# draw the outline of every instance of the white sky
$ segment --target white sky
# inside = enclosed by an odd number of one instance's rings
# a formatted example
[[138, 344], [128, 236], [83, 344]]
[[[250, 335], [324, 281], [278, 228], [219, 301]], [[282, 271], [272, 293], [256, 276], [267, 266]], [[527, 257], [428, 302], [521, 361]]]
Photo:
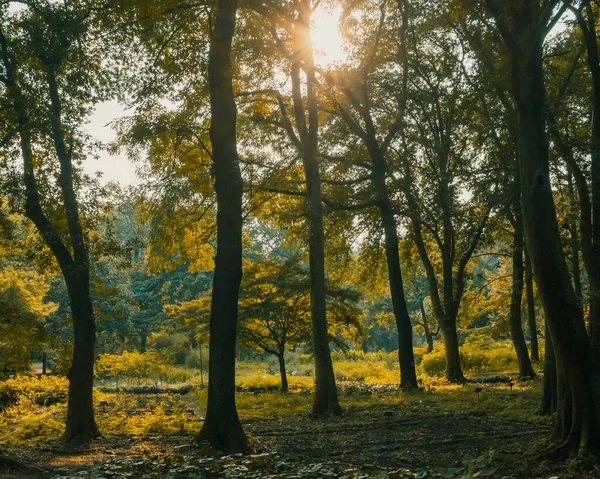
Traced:
[[[84, 162], [84, 170], [90, 174], [94, 174], [99, 171], [102, 172], [101, 182], [105, 184], [112, 181], [120, 183], [123, 186], [128, 186], [136, 183], [137, 179], [135, 171], [135, 166], [123, 155], [111, 155], [106, 151], [101, 151], [99, 160], [93, 159], [89, 159]], [[127, 114], [122, 105], [115, 101], [111, 101], [97, 105], [96, 110], [90, 119], [90, 122], [84, 128], [86, 132], [98, 140], [107, 143], [116, 140], [116, 133], [108, 124], [114, 120]]]

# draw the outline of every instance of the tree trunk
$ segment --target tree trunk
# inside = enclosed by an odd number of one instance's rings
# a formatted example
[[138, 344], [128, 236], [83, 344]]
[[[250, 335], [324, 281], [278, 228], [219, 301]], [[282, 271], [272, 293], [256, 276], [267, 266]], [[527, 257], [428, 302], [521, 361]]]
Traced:
[[285, 358], [283, 352], [280, 352], [277, 356], [279, 363], [280, 374], [281, 380], [281, 392], [288, 392], [289, 387], [288, 386]]
[[42, 375], [46, 375], [47, 373], [47, 354], [45, 351], [42, 355]]
[[[312, 417], [319, 417], [331, 414], [341, 416], [342, 410], [338, 401], [337, 390], [329, 346], [329, 337], [327, 328], [325, 282], [325, 241], [323, 225], [323, 215], [321, 182], [318, 158], [318, 135], [319, 127], [317, 103], [314, 89], [317, 84], [310, 32], [311, 0], [297, 1], [298, 19], [296, 26], [296, 48], [302, 53], [301, 58], [292, 63], [292, 92], [296, 122], [302, 145], [302, 153], [307, 197], [306, 201], [309, 230], [308, 242], [311, 292], [311, 320], [313, 353], [315, 365], [315, 395], [312, 412]], [[306, 72], [306, 92], [308, 116], [308, 126], [306, 122], [306, 115], [300, 82], [300, 68]]]
[[545, 345], [544, 370], [542, 403], [540, 409], [541, 414], [549, 415], [556, 412], [557, 402], [557, 369], [553, 346], [548, 328], [546, 325], [545, 332], [545, 336], [546, 340]]
[[465, 380], [460, 361], [458, 336], [456, 326], [456, 315], [440, 320], [440, 328], [444, 337], [444, 341], [446, 364], [446, 379], [451, 382], [463, 382]]
[[139, 332], [140, 342], [139, 352], [142, 353], [142, 354], [146, 352], [147, 348], [147, 340], [148, 334], [146, 326], [142, 326], [142, 328]]
[[423, 321], [423, 326], [427, 344], [428, 354], [432, 352], [434, 347], [433, 340], [433, 335], [429, 327], [425, 310], [424, 305], [424, 298], [420, 303], [420, 309]]
[[385, 246], [389, 283], [390, 290], [398, 335], [398, 351], [400, 370], [400, 388], [418, 388], [415, 366], [413, 347], [412, 326], [406, 303], [400, 264], [400, 258], [398, 249], [399, 243], [396, 223], [385, 184], [385, 163], [382, 157], [379, 162], [374, 162], [374, 182], [377, 187], [379, 208], [385, 236]]
[[523, 277], [524, 273], [523, 260], [523, 245], [522, 220], [520, 212], [515, 212], [513, 243], [512, 286], [510, 313], [509, 319], [510, 334], [517, 355], [519, 367], [519, 378], [533, 378], [535, 375], [530, 361], [526, 343], [523, 333], [521, 319], [521, 310], [523, 290]]
[[95, 327], [92, 304], [89, 295], [82, 291], [81, 283], [76, 283], [69, 279], [67, 286], [69, 293], [74, 332], [74, 343], [73, 362], [68, 374], [69, 383], [68, 402], [66, 428], [63, 439], [68, 442], [82, 442], [100, 436], [94, 418], [93, 395]]
[[208, 441], [213, 448], [229, 452], [245, 452], [249, 449], [246, 437], [238, 417], [235, 401], [235, 369], [236, 337], [239, 289], [242, 275], [242, 201], [243, 187], [236, 142], [236, 108], [233, 91], [231, 56], [231, 50], [236, 20], [237, 0], [219, 0], [216, 7], [216, 16], [211, 38], [209, 57], [209, 83], [211, 106], [211, 117], [210, 134], [217, 200], [217, 244], [210, 319], [210, 348], [207, 414], [198, 438]]
[[[583, 310], [583, 301], [581, 275], [579, 249], [580, 251], [578, 227], [575, 220], [572, 221], [568, 220], [567, 228], [571, 236], [569, 243], [571, 251], [571, 261], [573, 282], [576, 296]], [[576, 199], [573, 184], [572, 174], [569, 167], [567, 166], [568, 191], [570, 207], [576, 211], [579, 202]]]
[[[559, 387], [556, 423], [558, 432], [555, 436], [560, 442], [558, 449], [586, 449], [600, 442], [600, 379], [597, 370], [593, 369], [590, 343], [570, 277], [562, 248], [550, 181], [548, 146], [545, 129], [544, 81], [542, 59], [545, 20], [541, 20], [541, 10], [534, 7], [535, 1], [531, 0], [516, 11], [505, 12], [492, 2], [487, 2], [506, 41], [510, 51], [512, 93], [517, 111], [516, 131], [521, 177], [523, 214], [526, 238], [535, 277], [542, 301], [556, 357]], [[518, 15], [518, 21], [509, 22], [504, 14], [511, 16]], [[565, 382], [561, 391], [561, 377]]]
[[537, 330], [537, 326], [533, 286], [533, 275], [529, 258], [529, 254], [525, 250], [525, 270], [526, 292], [526, 297], [528, 317], [528, 325], [530, 336], [530, 340], [531, 360], [535, 361], [539, 361], [539, 348]]

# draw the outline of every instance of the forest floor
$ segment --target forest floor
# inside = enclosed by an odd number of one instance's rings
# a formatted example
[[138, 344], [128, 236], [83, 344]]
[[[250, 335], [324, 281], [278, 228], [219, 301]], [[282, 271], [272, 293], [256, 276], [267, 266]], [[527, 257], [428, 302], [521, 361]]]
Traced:
[[[200, 477], [275, 478], [322, 478], [327, 477], [444, 479], [486, 477], [493, 478], [600, 479], [600, 466], [596, 464], [550, 460], [544, 453], [551, 428], [551, 419], [534, 414], [539, 395], [539, 382], [516, 383], [512, 389], [505, 385], [485, 385], [481, 394], [474, 393], [475, 386], [429, 385], [422, 391], [405, 393], [383, 387], [348, 385], [342, 388], [340, 401], [345, 410], [344, 416], [320, 421], [308, 419], [312, 398], [307, 390], [283, 395], [275, 392], [243, 392], [238, 395], [239, 414], [254, 450], [252, 455], [217, 456], [204, 446], [194, 444], [194, 435], [199, 430], [205, 405], [206, 391], [168, 398], [146, 395], [105, 398], [98, 407], [99, 423], [118, 420], [122, 415], [143, 417], [146, 422], [156, 421], [141, 434], [111, 432], [84, 448], [65, 451], [56, 440], [39, 442], [33, 447], [17, 446], [6, 452], [16, 461], [0, 462], [0, 478], [19, 477], [39, 478], [78, 477], [103, 478], [139, 477], [174, 478]], [[179, 425], [177, 430], [166, 433], [161, 427], [161, 421]]]

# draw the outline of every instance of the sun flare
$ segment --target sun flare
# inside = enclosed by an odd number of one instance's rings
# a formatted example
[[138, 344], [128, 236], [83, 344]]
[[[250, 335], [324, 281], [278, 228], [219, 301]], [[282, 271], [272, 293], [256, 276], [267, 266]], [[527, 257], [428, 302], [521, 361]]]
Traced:
[[312, 17], [312, 26], [311, 34], [315, 58], [315, 62], [323, 66], [344, 61], [346, 57], [343, 41], [339, 28], [339, 20], [341, 12], [339, 8], [328, 10], [320, 9], [315, 12]]

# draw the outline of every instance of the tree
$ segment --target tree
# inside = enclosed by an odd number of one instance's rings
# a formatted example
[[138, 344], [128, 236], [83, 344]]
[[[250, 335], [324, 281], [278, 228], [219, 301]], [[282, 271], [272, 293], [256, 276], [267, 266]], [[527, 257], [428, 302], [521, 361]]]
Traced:
[[[342, 414], [342, 409], [339, 404], [332, 361], [329, 346], [325, 291], [325, 237], [323, 223], [323, 200], [319, 153], [319, 124], [318, 85], [311, 35], [311, 16], [320, 3], [309, 0], [301, 0], [282, 5], [252, 6], [269, 21], [271, 33], [279, 50], [289, 65], [293, 117], [295, 129], [292, 123], [282, 96], [277, 90], [269, 89], [252, 93], [275, 96], [282, 118], [280, 123], [303, 162], [305, 191], [295, 193], [306, 198], [305, 207], [308, 226], [308, 247], [311, 283], [311, 315], [313, 347], [315, 367], [315, 395], [312, 412], [313, 417]], [[286, 34], [285, 40], [280, 37], [278, 27]], [[302, 72], [306, 83], [302, 85]]]
[[235, 356], [239, 290], [242, 274], [242, 202], [243, 186], [237, 150], [236, 127], [236, 107], [234, 97], [231, 58], [232, 44], [236, 22], [237, 0], [219, 0], [214, 11], [214, 24], [211, 34], [208, 72], [211, 106], [211, 117], [210, 134], [217, 200], [217, 243], [210, 323], [210, 356], [207, 413], [199, 438], [208, 440], [212, 447], [232, 452], [244, 452], [248, 450], [248, 443], [237, 414], [235, 402]]
[[[281, 389], [284, 393], [288, 388], [285, 359], [286, 348], [306, 342], [310, 337], [310, 278], [306, 269], [302, 267], [299, 257], [293, 256], [282, 262], [274, 259], [266, 260], [256, 260], [245, 270], [240, 305], [240, 337], [246, 342], [269, 354], [276, 356], [279, 362], [281, 379]], [[330, 330], [336, 331], [336, 326], [352, 326], [360, 332], [360, 313], [357, 306], [360, 296], [354, 289], [342, 287], [329, 281], [326, 285], [326, 296], [328, 311], [328, 322]], [[336, 340], [335, 335], [330, 335], [330, 340]]]
[[[336, 110], [350, 132], [359, 138], [367, 152], [371, 163], [367, 167], [369, 173], [365, 176], [336, 183], [347, 186], [370, 182], [373, 199], [364, 203], [362, 207], [377, 206], [384, 235], [389, 285], [398, 336], [398, 350], [401, 378], [401, 387], [412, 388], [417, 387], [411, 322], [407, 306], [400, 262], [398, 225], [395, 215], [391, 192], [388, 184], [391, 174], [388, 155], [393, 143], [401, 136], [405, 122], [409, 77], [409, 63], [407, 43], [407, 34], [410, 24], [410, 14], [409, 1], [399, 0], [398, 5], [398, 38], [399, 48], [393, 63], [395, 68], [401, 71], [401, 78], [395, 79], [400, 91], [396, 93], [396, 116], [391, 119], [382, 115], [373, 101], [374, 83], [381, 80], [380, 74], [389, 82], [381, 68], [389, 68], [393, 62], [387, 61], [390, 44], [382, 41], [382, 37], [396, 26], [396, 22], [392, 22], [392, 29], [386, 25], [386, 2], [382, 3], [378, 24], [372, 38], [367, 37], [373, 44], [361, 49], [364, 56], [355, 70], [322, 72], [326, 81], [340, 92], [334, 100]], [[359, 209], [359, 205], [354, 204], [348, 209]], [[384, 84], [384, 89], [391, 89], [389, 85]], [[352, 164], [351, 160], [346, 159], [347, 163]], [[386, 56], [381, 58], [383, 51]], [[385, 100], [377, 98], [380, 102]]]
[[35, 350], [43, 350], [48, 340], [48, 332], [44, 321], [47, 316], [56, 309], [56, 304], [44, 302], [44, 297], [49, 288], [43, 277], [33, 271], [11, 267], [3, 267], [0, 281], [0, 375], [4, 377], [9, 374], [24, 372], [30, 370], [30, 355]]
[[468, 83], [457, 39], [448, 33], [446, 25], [433, 30], [424, 22], [423, 29], [413, 36], [413, 42], [420, 41], [430, 45], [432, 34], [436, 39], [435, 48], [420, 48], [414, 62], [415, 75], [409, 108], [408, 140], [403, 145], [398, 159], [400, 180], [397, 184], [405, 196], [404, 214], [409, 220], [411, 233], [426, 273], [433, 313], [438, 321], [444, 340], [446, 359], [446, 377], [452, 381], [463, 381], [464, 377], [460, 363], [457, 318], [467, 279], [469, 261], [483, 239], [487, 224], [497, 203], [498, 188], [497, 179], [484, 173], [492, 170], [496, 159], [486, 148], [472, 148], [481, 140], [474, 126], [480, 115], [473, 89]]
[[[74, 343], [73, 363], [69, 373], [69, 396], [65, 440], [77, 442], [97, 437], [99, 433], [95, 422], [92, 395], [95, 334], [95, 323], [90, 291], [90, 270], [88, 240], [85, 233], [77, 190], [81, 185], [76, 164], [85, 154], [83, 137], [78, 130], [90, 104], [99, 98], [103, 78], [100, 73], [100, 58], [91, 46], [91, 8], [84, 4], [57, 5], [52, 2], [25, 2], [26, 9], [19, 13], [10, 14], [3, 10], [0, 34], [0, 59], [3, 71], [0, 80], [3, 86], [4, 101], [9, 105], [10, 131], [17, 135], [21, 156], [26, 215], [34, 224], [59, 265], [67, 287], [73, 323]], [[61, 197], [61, 207], [47, 207], [48, 199]], [[59, 171], [49, 175], [51, 161], [58, 161]], [[52, 185], [44, 180], [56, 173], [57, 183]]]
[[545, 101], [543, 63], [543, 40], [567, 7], [562, 7], [556, 14], [557, 0], [544, 1], [530, 0], [517, 3], [501, 3], [494, 0], [484, 0], [487, 11], [493, 18], [508, 53], [512, 95], [517, 111], [516, 126], [518, 155], [521, 177], [523, 214], [525, 234], [534, 274], [544, 308], [556, 357], [558, 377], [558, 402], [554, 438], [559, 441], [558, 450], [585, 450], [596, 446], [600, 433], [600, 378], [598, 370], [593, 368], [590, 340], [586, 332], [581, 310], [571, 283], [561, 243], [557, 218], [551, 188], [545, 122]]

